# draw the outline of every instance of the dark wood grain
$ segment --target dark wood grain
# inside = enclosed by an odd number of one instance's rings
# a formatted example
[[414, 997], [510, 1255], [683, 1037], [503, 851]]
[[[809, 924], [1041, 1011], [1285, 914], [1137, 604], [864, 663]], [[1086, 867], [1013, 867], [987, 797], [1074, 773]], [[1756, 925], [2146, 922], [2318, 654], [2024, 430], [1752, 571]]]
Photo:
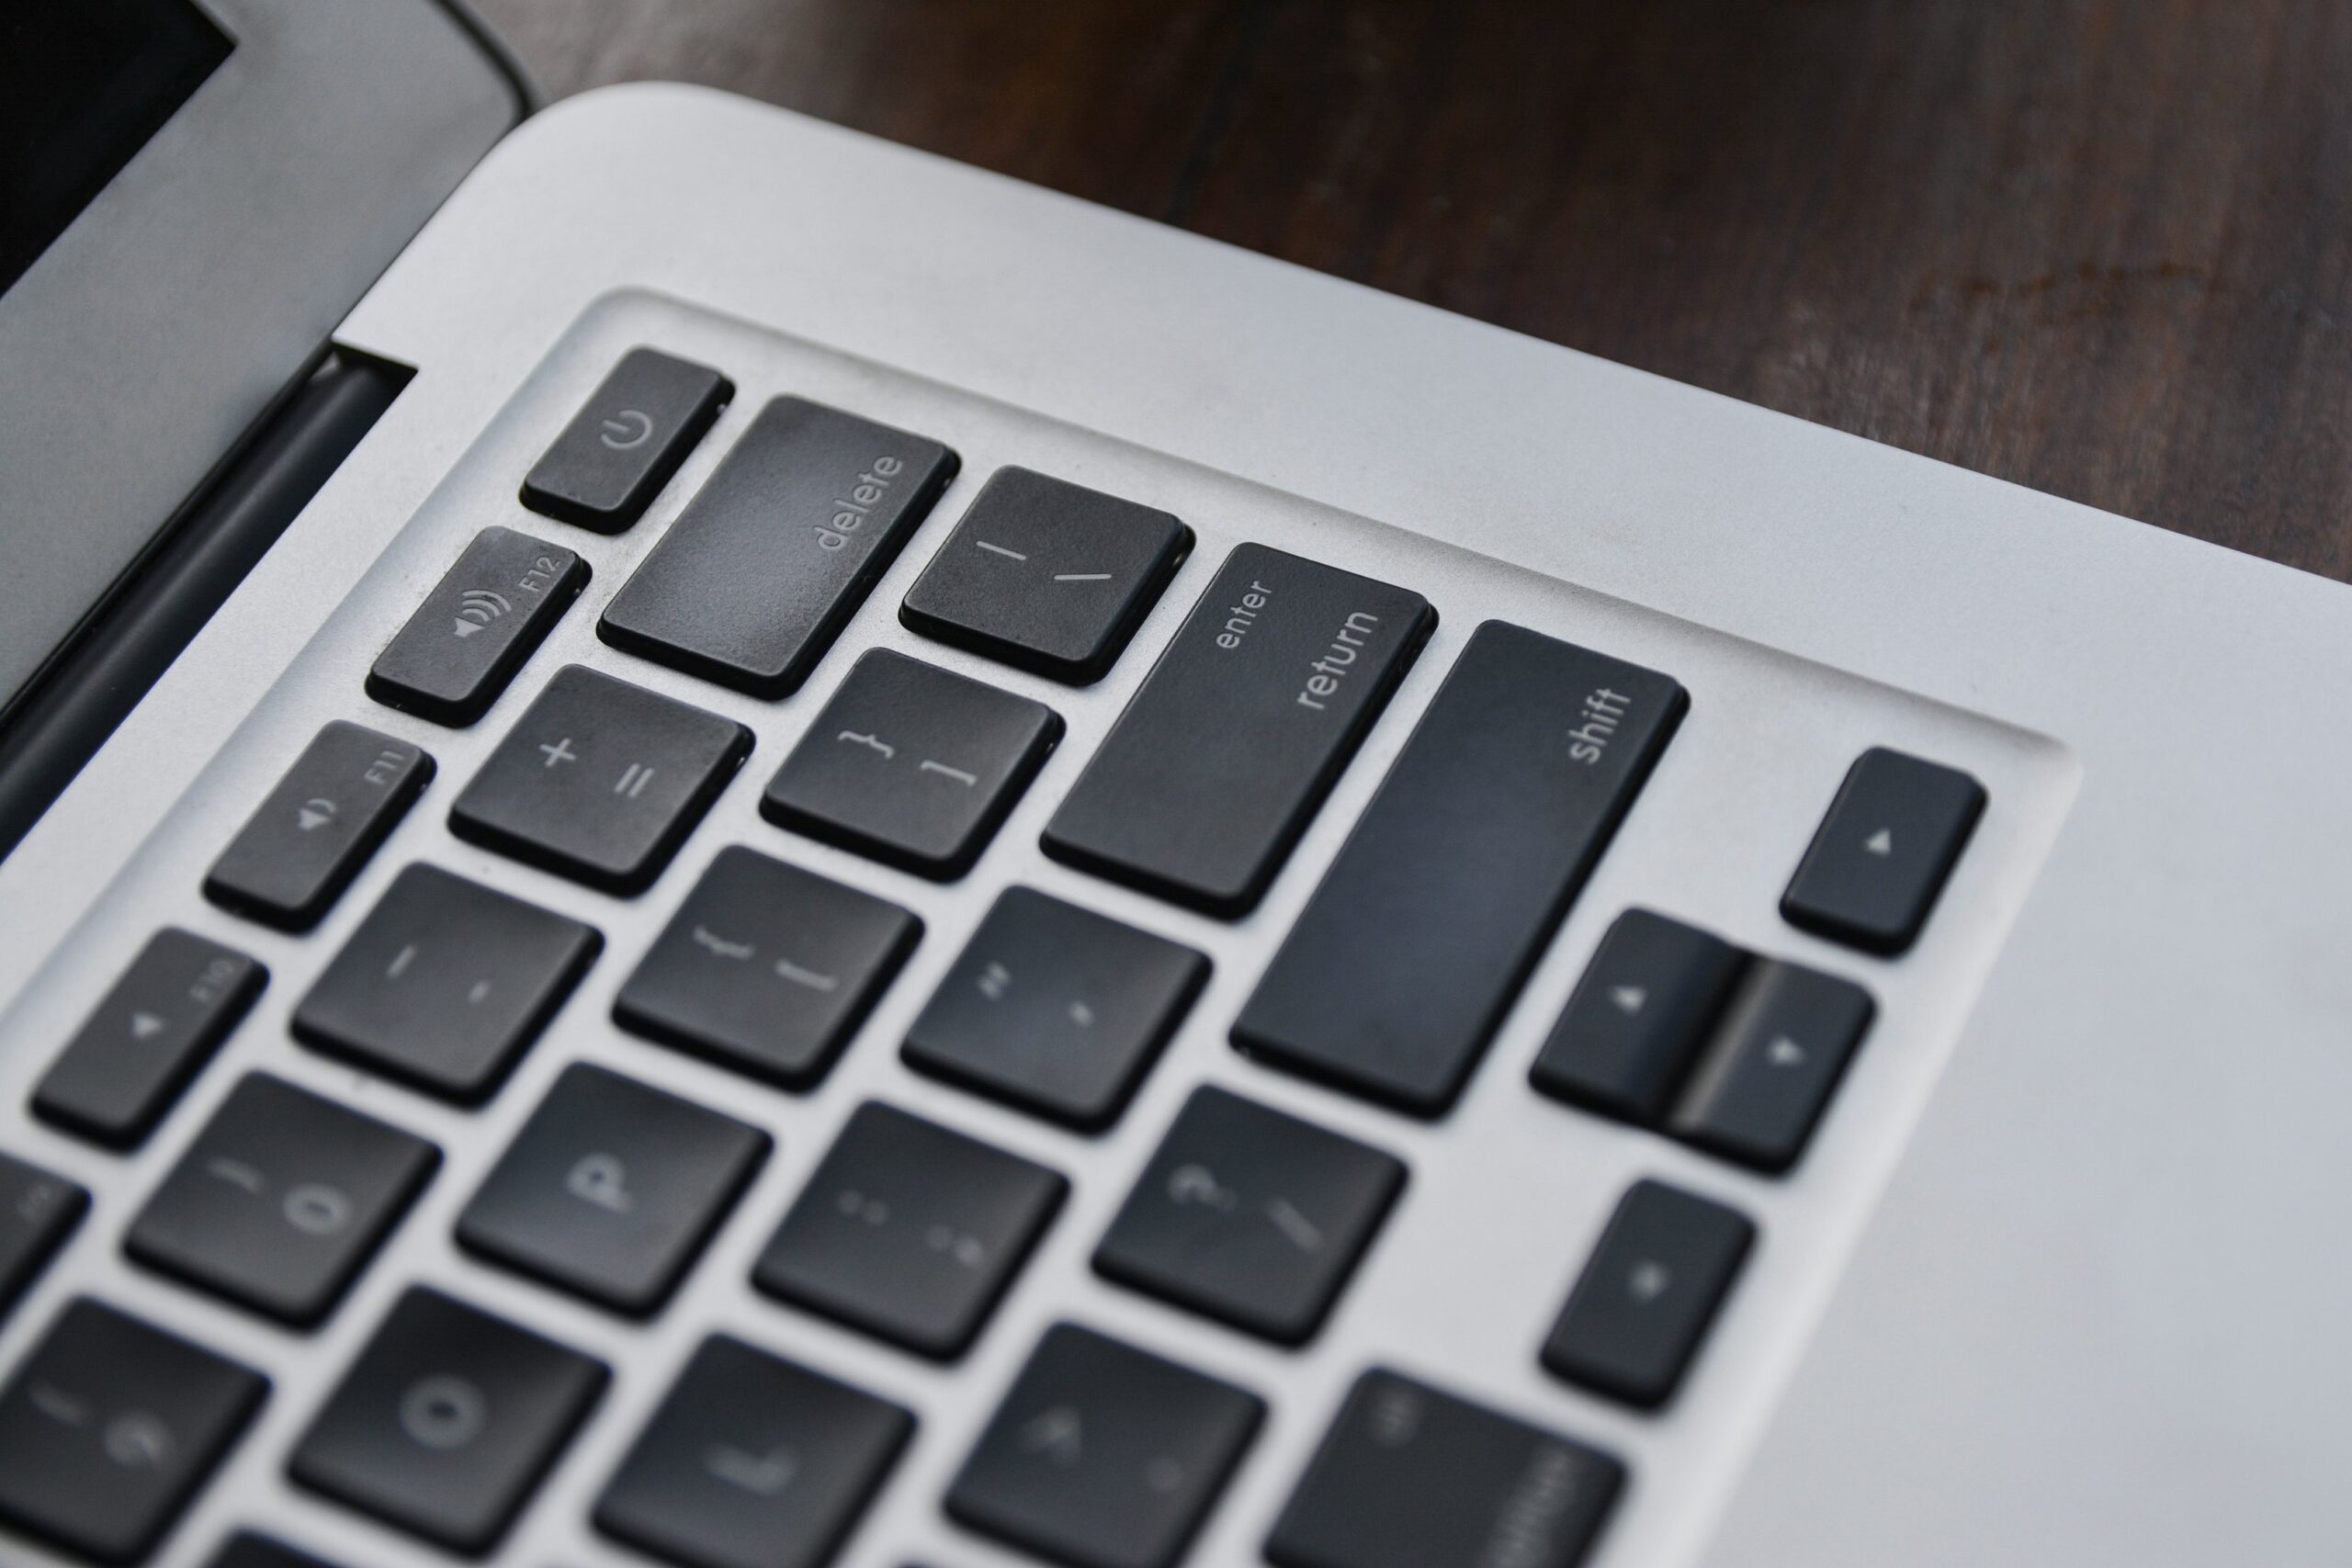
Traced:
[[479, 0], [552, 93], [641, 76], [700, 81], [769, 100], [1777, 409], [2336, 578], [2352, 580], [2352, 4], [2335, 0]]

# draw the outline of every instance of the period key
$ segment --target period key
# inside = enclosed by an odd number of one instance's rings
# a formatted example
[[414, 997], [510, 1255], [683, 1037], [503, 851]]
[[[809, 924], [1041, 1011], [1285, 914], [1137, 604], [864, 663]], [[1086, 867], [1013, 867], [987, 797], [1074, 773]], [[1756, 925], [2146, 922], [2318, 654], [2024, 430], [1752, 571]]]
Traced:
[[1234, 549], [1044, 831], [1044, 849], [1057, 860], [1217, 916], [1239, 917], [1257, 904], [1436, 624], [1435, 612], [1419, 594], [1254, 543]]

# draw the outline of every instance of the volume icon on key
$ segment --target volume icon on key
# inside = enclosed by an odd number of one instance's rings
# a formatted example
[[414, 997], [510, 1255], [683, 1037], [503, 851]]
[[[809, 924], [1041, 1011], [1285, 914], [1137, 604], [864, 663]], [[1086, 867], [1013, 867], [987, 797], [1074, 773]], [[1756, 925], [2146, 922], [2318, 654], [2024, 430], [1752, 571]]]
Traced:
[[452, 622], [453, 634], [459, 637], [470, 637], [512, 610], [512, 604], [500, 593], [484, 590], [471, 590], [462, 594], [459, 608]]

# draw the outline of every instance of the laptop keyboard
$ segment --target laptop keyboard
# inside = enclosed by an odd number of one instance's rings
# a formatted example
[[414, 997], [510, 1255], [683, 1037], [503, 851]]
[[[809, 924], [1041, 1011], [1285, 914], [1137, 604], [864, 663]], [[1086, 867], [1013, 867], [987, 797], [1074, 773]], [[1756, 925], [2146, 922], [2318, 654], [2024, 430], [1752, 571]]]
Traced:
[[[373, 660], [297, 668], [341, 713], [277, 754], [274, 784], [110, 961], [114, 978], [26, 1093], [26, 1158], [0, 1162], [0, 1528], [79, 1561], [247, 1563], [406, 1562], [404, 1541], [479, 1557], [523, 1537], [685, 1568], [924, 1567], [1171, 1568], [1242, 1544], [1279, 1568], [1599, 1562], [1645, 1488], [1672, 1498], [1677, 1435], [1712, 1407], [1752, 1431], [1756, 1381], [1708, 1351], [1748, 1313], [1750, 1360], [1802, 1337], [1753, 1294], [1784, 1213], [1803, 1235], [1809, 1179], [1867, 1186], [1857, 1153], [1807, 1167], [1896, 996], [1967, 994], [1969, 964], [1936, 953], [1936, 909], [1980, 825], [2042, 788], [2031, 739], [1782, 660], [1852, 700], [1831, 733], [1948, 739], [1936, 758], [1871, 743], [1808, 764], [1838, 786], [1780, 831], [1737, 942], [1601, 873], [1684, 728], [1727, 697], [1661, 656], [1706, 634], [1668, 622], [1631, 657], [1583, 642], [1577, 616], [1494, 613], [1451, 558], [1394, 582], [1346, 528], [1198, 510], [1009, 445], [915, 433], [922, 399], [823, 401], [741, 362], [634, 346], [544, 373], [580, 395], [567, 420], [484, 440], [511, 510], [367, 588]], [[1431, 1241], [1504, 1229], [1545, 1287], [1504, 1303], [1429, 1270]], [[1516, 1146], [1594, 1150], [1565, 1227], [1553, 1172], [1512, 1174]], [[1492, 1156], [1452, 1134], [1480, 1118], [1514, 1128]], [[1708, 852], [1652, 837], [1650, 864]]]

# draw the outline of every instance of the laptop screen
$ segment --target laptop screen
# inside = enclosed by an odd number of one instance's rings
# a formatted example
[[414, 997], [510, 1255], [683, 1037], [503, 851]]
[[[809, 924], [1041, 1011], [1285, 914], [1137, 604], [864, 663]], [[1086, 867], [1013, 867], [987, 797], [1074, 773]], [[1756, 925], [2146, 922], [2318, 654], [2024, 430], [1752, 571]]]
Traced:
[[0, 25], [0, 292], [10, 287], [232, 51], [232, 41], [189, 0], [49, 0], [8, 6]]

